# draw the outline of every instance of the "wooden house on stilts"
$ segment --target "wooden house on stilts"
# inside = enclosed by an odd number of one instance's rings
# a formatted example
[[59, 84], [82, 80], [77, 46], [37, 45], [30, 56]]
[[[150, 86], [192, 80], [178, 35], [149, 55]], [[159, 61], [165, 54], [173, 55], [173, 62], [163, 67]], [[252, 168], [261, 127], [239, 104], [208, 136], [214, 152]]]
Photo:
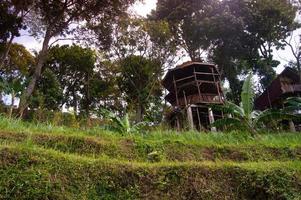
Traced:
[[[268, 109], [279, 109], [283, 108], [286, 100], [290, 97], [301, 97], [301, 83], [299, 74], [294, 68], [286, 67], [272, 82], [260, 96], [256, 98], [255, 103], [255, 109], [262, 111]], [[300, 120], [295, 121], [291, 120], [283, 123], [287, 124], [291, 132], [295, 132], [296, 130], [301, 131], [301, 127]]]
[[164, 98], [172, 105], [173, 109], [172, 112], [167, 115], [167, 118], [170, 123], [179, 130], [184, 128], [186, 125], [191, 129], [215, 131], [215, 128], [210, 126], [216, 119], [223, 117], [221, 112], [215, 111], [210, 108], [214, 105], [224, 103], [224, 95], [221, 86], [220, 73], [215, 65], [211, 64], [196, 62], [187, 62], [181, 65], [180, 65], [173, 69], [169, 70], [163, 80], [163, 86], [167, 89], [168, 95]]

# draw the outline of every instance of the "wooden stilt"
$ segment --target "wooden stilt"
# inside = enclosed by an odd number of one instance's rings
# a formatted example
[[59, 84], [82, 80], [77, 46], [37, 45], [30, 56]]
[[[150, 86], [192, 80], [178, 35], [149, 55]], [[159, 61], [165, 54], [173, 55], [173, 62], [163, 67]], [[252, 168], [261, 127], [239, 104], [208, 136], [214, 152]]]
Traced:
[[197, 111], [198, 122], [199, 126], [199, 130], [202, 131], [203, 127], [202, 126], [200, 118], [199, 107], [196, 107]]
[[296, 132], [296, 130], [294, 122], [291, 120], [289, 122], [289, 126], [290, 132]]
[[192, 111], [192, 107], [190, 106], [188, 106], [187, 111], [187, 118], [189, 126], [189, 130], [193, 130], [194, 128], [193, 116]]
[[187, 121], [189, 126], [189, 130], [193, 130], [194, 128], [194, 124], [192, 110], [192, 108], [189, 104], [188, 106], [186, 95], [184, 90], [183, 93], [185, 103], [185, 107], [187, 114]]
[[[210, 125], [214, 123], [215, 119], [214, 121], [214, 117], [213, 113], [212, 108], [209, 107], [208, 109], [208, 113]], [[217, 131], [216, 127], [211, 127], [211, 131], [216, 132]]]

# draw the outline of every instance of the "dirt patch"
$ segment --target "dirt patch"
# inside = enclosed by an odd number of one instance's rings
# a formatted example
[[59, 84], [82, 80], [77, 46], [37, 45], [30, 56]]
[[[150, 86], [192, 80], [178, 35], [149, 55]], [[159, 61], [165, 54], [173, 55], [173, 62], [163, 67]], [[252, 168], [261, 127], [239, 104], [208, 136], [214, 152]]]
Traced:
[[244, 161], [248, 160], [248, 156], [242, 151], [239, 151], [239, 149], [227, 148], [205, 147], [207, 148], [203, 148], [201, 153], [204, 159], [214, 161], [218, 159], [219, 160], [227, 160], [240, 161]]
[[27, 139], [28, 135], [24, 133], [20, 133], [8, 132], [0, 132], [0, 140], [4, 140], [11, 141], [21, 142]]

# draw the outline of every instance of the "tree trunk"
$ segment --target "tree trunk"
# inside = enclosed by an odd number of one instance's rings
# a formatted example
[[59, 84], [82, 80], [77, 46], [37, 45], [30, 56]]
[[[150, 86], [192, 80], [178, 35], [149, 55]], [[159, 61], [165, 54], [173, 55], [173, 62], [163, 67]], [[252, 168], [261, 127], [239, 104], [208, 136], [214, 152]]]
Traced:
[[299, 75], [299, 80], [301, 84], [301, 68], [299, 59], [297, 57], [297, 67]]
[[11, 95], [12, 97], [11, 96], [12, 100], [11, 98], [11, 104], [9, 110], [8, 117], [11, 118], [12, 116], [13, 110], [15, 99], [15, 93], [13, 90]]
[[75, 90], [73, 87], [73, 103], [74, 113], [76, 117], [77, 115], [78, 109], [77, 111], [78, 106], [77, 99], [77, 95]]
[[12, 35], [9, 41], [6, 45], [6, 47], [5, 51], [1, 57], [0, 64], [0, 69], [3, 68], [5, 61], [8, 56], [12, 43], [13, 39], [14, 39], [14, 35]]
[[[91, 103], [90, 90], [90, 78], [89, 74], [87, 74], [86, 81], [86, 107], [85, 105], [86, 109], [86, 115], [89, 120], [90, 108]], [[87, 73], [89, 73], [88, 71]]]
[[142, 107], [141, 103], [139, 103], [136, 108], [136, 123], [141, 122], [143, 119], [143, 105]]
[[23, 93], [20, 101], [19, 116], [22, 117], [24, 111], [28, 105], [28, 100], [29, 98], [32, 94], [35, 88], [36, 84], [36, 83], [40, 77], [42, 69], [43, 66], [46, 60], [47, 54], [48, 52], [49, 42], [51, 38], [51, 36], [49, 33], [49, 31], [46, 31], [46, 34], [43, 43], [42, 49], [39, 54], [36, 67], [35, 66], [35, 71], [31, 78], [31, 79], [28, 86]]

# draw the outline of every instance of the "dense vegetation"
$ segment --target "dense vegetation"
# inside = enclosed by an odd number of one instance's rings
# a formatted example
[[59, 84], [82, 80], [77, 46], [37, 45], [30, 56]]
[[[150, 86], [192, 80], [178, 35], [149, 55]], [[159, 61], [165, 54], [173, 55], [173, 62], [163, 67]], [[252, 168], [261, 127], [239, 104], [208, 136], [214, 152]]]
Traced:
[[[47, 1], [34, 0], [18, 1], [5, 0], [0, 3], [1, 14], [0, 49], [0, 84], [1, 94], [11, 96], [5, 103], [7, 107], [1, 110], [10, 116], [21, 117], [35, 121], [47, 121], [48, 116], [69, 109], [78, 122], [86, 121], [89, 126], [91, 116], [100, 117], [100, 109], [110, 109], [121, 117], [128, 113], [130, 120], [135, 122], [148, 121], [154, 124], [162, 123], [162, 115], [170, 110], [169, 106], [163, 103], [163, 90], [160, 83], [166, 70], [186, 60], [210, 62], [217, 65], [223, 81], [228, 81], [229, 87], [225, 92], [228, 100], [237, 104], [241, 101], [242, 78], [251, 71], [259, 77], [259, 85], [255, 89], [256, 96], [260, 94], [275, 77], [275, 68], [281, 63], [274, 57], [276, 49], [289, 48], [296, 59], [286, 64], [300, 70], [300, 58], [298, 29], [300, 26], [298, 16], [300, 9], [300, 1], [272, 0], [230, 0], [222, 1], [216, 0], [208, 1], [192, 0], [186, 1], [158, 0], [156, 8], [146, 18], [133, 15], [129, 9], [136, 1], [132, 0], [96, 1], [51, 0]], [[14, 43], [14, 39], [20, 36], [20, 32], [42, 42], [40, 51], [32, 53], [21, 45]], [[63, 46], [61, 41], [69, 41]], [[13, 108], [18, 103], [18, 109]]]
[[[263, 92], [276, 76], [275, 68], [281, 63], [275, 57], [276, 50], [289, 48], [295, 60], [288, 61], [286, 65], [296, 69], [301, 79], [299, 21], [301, 0], [288, 1], [284, 0], [157, 0], [157, 7], [145, 17], [134, 16], [129, 7], [140, 1], [130, 0], [22, 0], [0, 0], [0, 199], [301, 199], [301, 134], [287, 132], [288, 126], [295, 128], [294, 122], [300, 122], [301, 98], [287, 98], [282, 108], [270, 109], [260, 112], [254, 109], [254, 99]], [[225, 132], [201, 133], [193, 131], [179, 133], [168, 127], [164, 117], [172, 108], [163, 99], [162, 78], [166, 70], [186, 60], [215, 63], [221, 73], [222, 83], [229, 83], [229, 87], [225, 89], [225, 105], [212, 108], [222, 110], [226, 115], [212, 125]], [[40, 49], [31, 50], [14, 42], [23, 34], [40, 41]], [[258, 83], [256, 87], [250, 74], [254, 74]]]

